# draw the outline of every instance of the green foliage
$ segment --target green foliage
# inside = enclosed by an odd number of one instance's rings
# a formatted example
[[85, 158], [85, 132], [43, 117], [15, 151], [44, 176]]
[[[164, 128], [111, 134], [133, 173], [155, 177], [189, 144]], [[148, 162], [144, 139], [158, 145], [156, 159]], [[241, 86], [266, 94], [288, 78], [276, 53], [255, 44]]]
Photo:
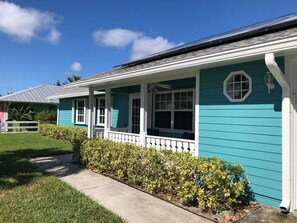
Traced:
[[57, 116], [57, 112], [55, 111], [48, 111], [44, 110], [46, 111], [42, 111], [35, 114], [35, 120], [39, 121], [41, 125], [42, 124], [56, 124]]
[[80, 151], [83, 141], [87, 139], [87, 130], [78, 128], [72, 127], [57, 126], [52, 124], [43, 124], [39, 126], [39, 130], [38, 130], [41, 135], [60, 140], [64, 140], [68, 141], [72, 144], [73, 152], [73, 161], [78, 162], [80, 159]]
[[182, 204], [187, 205], [195, 206], [205, 210], [211, 210], [214, 212], [234, 209], [239, 205], [248, 202], [250, 197], [245, 196], [248, 183], [247, 178], [242, 167], [238, 165], [232, 165], [216, 158], [198, 158], [186, 153], [176, 153], [166, 150], [158, 151], [152, 148], [148, 149], [130, 144], [118, 143], [104, 140], [96, 139], [84, 141], [81, 151], [81, 160], [86, 166], [99, 172], [116, 178], [143, 189], [152, 194], [162, 194], [168, 199], [178, 199]]
[[62, 154], [71, 152], [71, 146], [69, 142], [64, 142], [44, 137], [38, 134], [19, 134], [0, 134], [0, 223], [28, 222], [32, 223], [49, 222], [61, 223], [70, 222], [86, 222], [117, 223], [124, 222], [122, 219], [104, 208], [88, 197], [68, 185], [55, 177], [47, 173], [28, 161], [28, 157], [45, 156], [50, 156], [56, 154]]
[[11, 111], [11, 118], [10, 116], [9, 120], [18, 121], [32, 121], [34, 116], [34, 112], [32, 107], [30, 105], [26, 106], [21, 106], [17, 104], [15, 104], [10, 107]]

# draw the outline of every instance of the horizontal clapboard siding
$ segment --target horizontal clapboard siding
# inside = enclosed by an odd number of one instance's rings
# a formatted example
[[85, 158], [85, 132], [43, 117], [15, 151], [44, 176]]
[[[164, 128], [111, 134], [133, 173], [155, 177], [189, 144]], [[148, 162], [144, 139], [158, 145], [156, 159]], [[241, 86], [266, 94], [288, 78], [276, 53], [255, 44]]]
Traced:
[[[264, 76], [267, 70], [264, 61], [256, 61], [247, 63], [209, 69], [205, 70], [201, 70], [200, 83], [200, 101], [199, 124], [199, 155], [209, 157], [219, 157], [229, 162], [243, 165], [249, 177], [252, 189], [258, 202], [273, 206], [278, 206], [281, 199], [282, 155], [281, 89], [278, 84], [268, 95], [267, 88], [264, 82]], [[231, 71], [244, 70], [252, 79], [252, 84], [253, 90], [250, 96], [243, 102], [237, 103], [231, 102], [223, 95], [223, 82]], [[277, 60], [283, 69], [283, 60], [282, 58]]]
[[[65, 99], [60, 99], [59, 106], [59, 126], [73, 126], [81, 128], [85, 128], [88, 126], [86, 125], [76, 124], [72, 123], [72, 101], [78, 99], [83, 99], [81, 98], [67, 98]], [[88, 114], [88, 110], [86, 110], [86, 124], [87, 122]], [[88, 100], [87, 98], [83, 98], [86, 99], [86, 106], [88, 106]]]

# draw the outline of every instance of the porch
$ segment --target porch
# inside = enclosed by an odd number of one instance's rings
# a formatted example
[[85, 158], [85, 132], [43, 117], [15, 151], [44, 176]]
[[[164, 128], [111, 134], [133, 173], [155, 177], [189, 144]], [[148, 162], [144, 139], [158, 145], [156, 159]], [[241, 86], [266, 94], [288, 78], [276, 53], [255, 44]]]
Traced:
[[[139, 84], [131, 84], [124, 86], [113, 86], [107, 87], [103, 90], [96, 87], [89, 88], [88, 125], [88, 137], [103, 138], [117, 142], [122, 142], [131, 143], [149, 148], [153, 147], [157, 149], [168, 149], [177, 152], [188, 152], [197, 156], [198, 140], [198, 134], [195, 130], [198, 124], [198, 95], [199, 91], [196, 87], [197, 78], [192, 73], [192, 77], [180, 78], [162, 81], [153, 80]], [[100, 97], [94, 97], [94, 91], [104, 91], [106, 96]]]

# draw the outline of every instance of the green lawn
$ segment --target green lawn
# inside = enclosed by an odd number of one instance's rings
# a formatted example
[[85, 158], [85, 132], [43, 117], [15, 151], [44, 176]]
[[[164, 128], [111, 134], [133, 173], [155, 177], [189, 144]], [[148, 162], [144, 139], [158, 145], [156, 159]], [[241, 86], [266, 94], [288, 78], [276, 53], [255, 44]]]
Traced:
[[44, 156], [71, 152], [71, 146], [69, 143], [46, 138], [36, 134], [0, 134], [0, 222], [58, 222], [124, 222], [119, 217], [99, 205], [86, 196], [77, 191], [55, 177], [50, 175], [39, 169], [28, 161], [28, 157]]

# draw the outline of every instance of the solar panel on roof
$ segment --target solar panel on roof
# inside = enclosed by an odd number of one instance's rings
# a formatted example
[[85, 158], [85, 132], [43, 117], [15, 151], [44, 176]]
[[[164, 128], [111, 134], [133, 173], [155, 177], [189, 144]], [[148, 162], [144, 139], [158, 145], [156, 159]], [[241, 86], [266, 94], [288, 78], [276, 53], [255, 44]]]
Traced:
[[155, 60], [160, 59], [190, 51], [206, 48], [208, 47], [225, 43], [229, 41], [234, 41], [253, 36], [259, 35], [265, 33], [276, 31], [293, 26], [297, 26], [297, 13], [293, 13], [281, 17], [261, 22], [241, 28], [233, 30], [223, 33], [205, 38], [188, 43], [177, 46], [167, 50], [144, 57], [134, 61], [116, 66], [117, 67], [127, 67], [148, 62]]

